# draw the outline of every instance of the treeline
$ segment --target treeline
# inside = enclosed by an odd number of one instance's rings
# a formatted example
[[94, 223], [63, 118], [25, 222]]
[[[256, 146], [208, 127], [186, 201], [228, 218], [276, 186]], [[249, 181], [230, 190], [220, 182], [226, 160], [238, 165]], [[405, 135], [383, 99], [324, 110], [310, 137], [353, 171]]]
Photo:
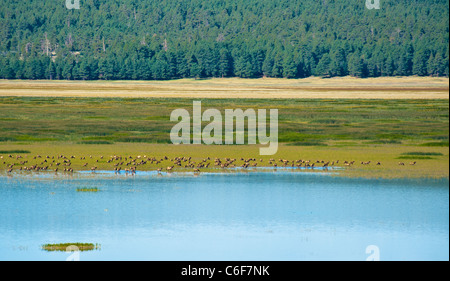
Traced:
[[0, 8], [0, 79], [27, 79], [114, 80], [161, 80], [182, 78], [237, 77], [247, 78], [268, 77], [302, 78], [312, 76], [343, 76], [350, 75], [359, 77], [400, 76], [418, 75], [423, 76], [449, 76], [449, 29], [448, 25], [449, 3], [445, 0], [381, 0], [381, 10], [368, 10], [365, 6], [365, 0], [213, 0], [209, 1], [193, 0], [178, 1], [162, 0], [133, 1], [129, 0], [90, 0], [80, 1], [80, 10], [67, 10], [64, 0], [43, 1], [39, 0], [4, 0]]

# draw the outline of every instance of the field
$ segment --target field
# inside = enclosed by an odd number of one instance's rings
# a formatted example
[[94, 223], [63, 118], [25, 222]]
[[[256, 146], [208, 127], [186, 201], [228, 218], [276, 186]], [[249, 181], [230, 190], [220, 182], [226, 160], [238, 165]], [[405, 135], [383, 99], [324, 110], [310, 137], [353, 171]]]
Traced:
[[231, 98], [260, 99], [406, 99], [448, 99], [449, 78], [411, 77], [393, 77], [360, 79], [351, 77], [344, 77], [325, 79], [311, 77], [303, 79], [282, 79], [278, 78], [244, 79], [235, 78], [194, 80], [195, 79], [184, 79], [168, 81], [42, 81], [0, 80], [0, 96], [73, 97], [163, 98], [214, 98], [227, 99]]
[[[0, 169], [5, 171], [14, 163], [13, 170], [35, 165], [39, 166], [47, 156], [56, 160], [58, 155], [71, 156], [71, 166], [74, 170], [105, 169], [114, 170], [113, 162], [108, 162], [113, 155], [127, 157], [130, 164], [122, 169], [133, 166], [137, 156], [157, 159], [162, 161], [139, 166], [137, 170], [152, 170], [173, 165], [175, 157], [191, 157], [197, 164], [210, 156], [211, 168], [215, 158], [237, 158], [233, 165], [240, 166], [250, 158], [255, 158], [260, 166], [291, 166], [293, 161], [301, 160], [321, 166], [327, 162], [344, 169], [339, 175], [352, 176], [397, 178], [402, 177], [448, 177], [449, 159], [449, 118], [448, 79], [440, 78], [413, 78], [356, 79], [352, 78], [326, 79], [311, 78], [298, 80], [276, 79], [258, 79], [254, 80], [236, 79], [186, 80], [159, 82], [88, 82], [0, 81], [0, 158]], [[182, 108], [192, 112], [192, 100], [202, 100], [202, 111], [214, 107], [223, 113], [225, 109], [279, 109], [279, 149], [277, 155], [261, 157], [257, 146], [251, 145], [187, 145], [175, 146], [170, 143], [169, 133], [175, 123], [170, 121], [170, 113], [175, 109]], [[184, 168], [176, 166], [178, 170], [192, 171], [192, 167]], [[289, 164], [285, 164], [279, 159], [290, 160]], [[345, 166], [345, 161], [355, 163]], [[35, 159], [36, 155], [43, 157]]]

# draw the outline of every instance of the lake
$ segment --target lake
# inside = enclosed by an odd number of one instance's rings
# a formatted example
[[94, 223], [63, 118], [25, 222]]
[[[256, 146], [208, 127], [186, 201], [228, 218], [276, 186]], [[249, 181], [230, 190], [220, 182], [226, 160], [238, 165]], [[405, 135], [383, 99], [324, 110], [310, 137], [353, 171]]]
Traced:
[[124, 260], [205, 261], [209, 260], [242, 261], [257, 261], [350, 260], [363, 261], [367, 259], [392, 260], [449, 260], [449, 181], [429, 179], [414, 180], [358, 179], [337, 177], [325, 172], [295, 172], [288, 169], [260, 170], [252, 172], [215, 173], [195, 175], [191, 173], [158, 174], [154, 172], [137, 172], [136, 176], [118, 175], [109, 172], [87, 173], [76, 173], [72, 176], [50, 173], [0, 175], [0, 260], [51, 260], [62, 261], [73, 258], [74, 253], [44, 251], [42, 245], [50, 243], [92, 243], [100, 245], [96, 250], [79, 252], [76, 258], [80, 260]]

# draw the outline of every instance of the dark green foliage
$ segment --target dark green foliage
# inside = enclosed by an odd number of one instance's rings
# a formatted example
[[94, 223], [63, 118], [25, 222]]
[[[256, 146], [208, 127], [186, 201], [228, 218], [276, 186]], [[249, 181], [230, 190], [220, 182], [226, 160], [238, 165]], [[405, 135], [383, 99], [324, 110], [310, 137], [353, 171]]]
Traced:
[[411, 156], [443, 156], [443, 154], [438, 152], [408, 152], [406, 153], [402, 153], [402, 155]]
[[114, 143], [110, 141], [94, 140], [89, 140], [87, 141], [81, 141], [80, 144], [112, 144]]
[[449, 147], [449, 141], [443, 141], [441, 142], [429, 142], [422, 144], [422, 146], [437, 147]]
[[80, 10], [67, 10], [65, 1], [19, 0], [4, 0], [0, 6], [0, 79], [61, 79], [94, 80], [98, 79], [161, 80], [184, 78], [231, 77], [256, 78], [265, 76], [270, 77], [301, 78], [313, 75], [330, 77], [350, 75], [358, 77], [371, 77], [400, 75], [449, 76], [449, 31], [448, 27], [449, 3], [443, 0], [382, 0], [381, 10], [368, 10], [365, 6], [365, 1], [343, 0], [213, 0], [209, 1], [193, 0], [180, 1], [158, 0], [133, 1], [129, 0], [97, 0], [81, 1]]
[[0, 154], [27, 154], [31, 153], [30, 151], [26, 150], [0, 150]]
[[427, 156], [399, 156], [401, 157], [397, 157], [397, 159], [406, 159], [419, 160], [423, 160], [434, 159], [433, 157]]

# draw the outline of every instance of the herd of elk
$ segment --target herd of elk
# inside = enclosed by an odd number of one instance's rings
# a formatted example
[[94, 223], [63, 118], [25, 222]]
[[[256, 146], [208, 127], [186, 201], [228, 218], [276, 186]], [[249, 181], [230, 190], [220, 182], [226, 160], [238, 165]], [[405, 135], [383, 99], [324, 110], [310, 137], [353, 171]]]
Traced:
[[[210, 157], [195, 159], [190, 156], [181, 156], [170, 158], [167, 156], [158, 157], [154, 156], [124, 156], [114, 155], [109, 157], [99, 156], [84, 156], [76, 158], [73, 154], [69, 157], [60, 154], [56, 156], [45, 156], [37, 155], [32, 157], [33, 160], [26, 160], [27, 156], [17, 155], [18, 156], [8, 155], [8, 159], [0, 158], [5, 160], [10, 159], [18, 163], [7, 163], [7, 161], [3, 161], [8, 174], [13, 172], [14, 167], [17, 166], [19, 171], [45, 171], [52, 169], [56, 172], [61, 171], [73, 173], [74, 169], [70, 166], [75, 166], [80, 165], [82, 169], [88, 169], [89, 165], [95, 163], [90, 169], [92, 173], [95, 173], [99, 166], [111, 165], [117, 175], [123, 171], [127, 174], [135, 175], [139, 165], [147, 165], [160, 166], [169, 163], [164, 170], [167, 172], [172, 172], [177, 169], [190, 169], [195, 173], [199, 173], [201, 169], [216, 168], [235, 168], [239, 167], [245, 169], [259, 167], [257, 166], [287, 167], [309, 169], [321, 168], [326, 169], [340, 165], [349, 166], [355, 165], [356, 161], [341, 161], [342, 165], [339, 160], [331, 161], [324, 160], [282, 159], [277, 159], [270, 158], [265, 165], [263, 159], [249, 158], [242, 157], [236, 158], [228, 158]], [[360, 165], [381, 165], [380, 161], [365, 161], [360, 161]], [[73, 164], [75, 159], [79, 159], [83, 163], [79, 164]], [[155, 170], [160, 174], [164, 169], [160, 167]], [[414, 166], [418, 162], [410, 162], [409, 165]], [[405, 163], [399, 161], [398, 165], [405, 166]], [[38, 162], [30, 166], [29, 161]]]

